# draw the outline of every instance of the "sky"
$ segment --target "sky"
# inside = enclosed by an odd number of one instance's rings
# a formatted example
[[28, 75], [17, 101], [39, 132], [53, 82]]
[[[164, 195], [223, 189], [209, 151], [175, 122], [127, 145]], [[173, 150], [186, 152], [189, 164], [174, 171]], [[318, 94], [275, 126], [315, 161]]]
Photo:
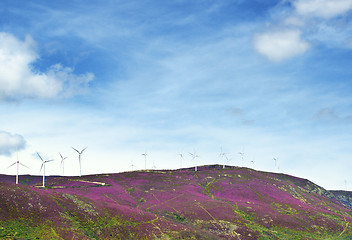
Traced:
[[[113, 173], [143, 169], [173, 169], [211, 164], [224, 164], [249, 167], [264, 171], [279, 172], [308, 179], [327, 189], [352, 190], [352, 54], [352, 0], [216, 0], [172, 1], [148, 0], [141, 1], [99, 0], [57, 0], [53, 1], [1, 0], [0, 5], [0, 149], [0, 174], [16, 174], [16, 167], [6, 168], [17, 160], [30, 168], [20, 167], [20, 174], [40, 175], [41, 162], [37, 152], [46, 160], [55, 159], [46, 165], [46, 175], [79, 175], [78, 154], [71, 147], [81, 150], [87, 147], [82, 156], [82, 174]], [[66, 158], [63, 170], [59, 153]], [[191, 153], [196, 153], [199, 157], [192, 161]], [[226, 152], [227, 160], [222, 157]]]

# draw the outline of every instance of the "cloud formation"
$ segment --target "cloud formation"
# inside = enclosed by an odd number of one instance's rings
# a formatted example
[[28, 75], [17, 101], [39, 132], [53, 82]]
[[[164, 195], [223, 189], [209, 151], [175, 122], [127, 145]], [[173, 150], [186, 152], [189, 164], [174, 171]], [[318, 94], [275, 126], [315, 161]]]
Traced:
[[352, 9], [352, 0], [298, 0], [294, 2], [293, 2], [296, 12], [300, 15], [311, 17], [318, 17], [328, 19], [345, 13]]
[[296, 30], [286, 30], [284, 31], [270, 32], [264, 33], [255, 37], [254, 42], [255, 49], [260, 53], [268, 57], [270, 60], [278, 62], [295, 56], [303, 53], [308, 50], [310, 45], [306, 42], [301, 39], [300, 35], [300, 31]]
[[[281, 18], [278, 22], [278, 17], [274, 15], [275, 22], [269, 24], [269, 26], [279, 30], [273, 31], [269, 30], [255, 36], [254, 39], [254, 47], [257, 52], [268, 57], [272, 61], [279, 62], [305, 53], [314, 42], [318, 42], [329, 45], [334, 42], [333, 46], [340, 46], [335, 43], [346, 45], [346, 35], [351, 36], [346, 32], [350, 31], [348, 22], [350, 21], [346, 19], [346, 23], [336, 25], [335, 20], [352, 9], [352, 0], [292, 0], [292, 5], [287, 9], [287, 5], [280, 3], [277, 7], [281, 9]], [[304, 35], [305, 40], [302, 39], [301, 35]]]
[[72, 68], [65, 68], [58, 64], [51, 66], [47, 72], [41, 72], [36, 70], [32, 65], [39, 59], [39, 55], [37, 54], [34, 40], [29, 35], [23, 41], [19, 40], [11, 34], [3, 32], [0, 32], [0, 100], [20, 100], [26, 98], [52, 98], [60, 96], [71, 95], [72, 89], [78, 86], [86, 85], [94, 78], [93, 74], [89, 73], [81, 75], [74, 75]]
[[0, 155], [10, 156], [12, 153], [18, 150], [24, 149], [26, 145], [26, 142], [22, 136], [17, 134], [12, 134], [8, 132], [4, 131], [0, 131]]
[[338, 114], [334, 108], [326, 107], [327, 108], [323, 108], [316, 112], [314, 116], [314, 119], [319, 120], [333, 120], [341, 122], [342, 121], [347, 122], [351, 122], [352, 118], [352, 115], [342, 116]]

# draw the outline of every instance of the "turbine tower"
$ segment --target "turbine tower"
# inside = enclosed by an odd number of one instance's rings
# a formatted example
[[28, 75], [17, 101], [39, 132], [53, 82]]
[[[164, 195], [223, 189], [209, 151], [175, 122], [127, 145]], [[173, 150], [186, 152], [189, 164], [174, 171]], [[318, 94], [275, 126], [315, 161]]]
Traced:
[[251, 159], [252, 166], [254, 170], [254, 166], [255, 162], [254, 159], [252, 161]]
[[232, 159], [227, 157], [229, 156], [225, 155], [226, 160], [226, 164], [228, 164], [231, 160]]
[[274, 157], [273, 160], [274, 158], [275, 164], [275, 169], [278, 168], [279, 169], [277, 162], [278, 162], [278, 159]]
[[63, 157], [60, 152], [59, 154], [61, 158], [61, 163], [60, 164], [62, 167], [62, 176], [64, 176], [64, 160], [68, 158], [69, 157]]
[[131, 165], [128, 167], [132, 169], [133, 172], [133, 168], [136, 167], [133, 163], [131, 160]]
[[156, 168], [155, 164], [153, 159], [152, 164], [153, 162], [152, 169], [156, 169], [157, 167]]
[[19, 165], [21, 165], [29, 169], [29, 167], [28, 167], [23, 164], [19, 162], [18, 157], [18, 151], [17, 153], [17, 161], [12, 164], [8, 167], [7, 168], [7, 169], [11, 167], [16, 164], [17, 165], [16, 168], [17, 166], [16, 180], [16, 184], [18, 184], [19, 172]]
[[76, 149], [72, 147], [79, 155], [79, 160], [80, 174], [79, 176], [81, 177], [82, 176], [81, 171], [81, 155], [82, 155], [84, 151], [87, 147], [86, 146], [83, 150], [79, 151]]
[[239, 152], [237, 153], [241, 155], [242, 163], [242, 167], [244, 167], [244, 153], [245, 155], [244, 150], [241, 151], [243, 152]]
[[181, 153], [177, 155], [181, 156], [180, 157], [180, 168], [182, 168], [182, 166], [183, 154]]
[[223, 152], [222, 148], [221, 146], [221, 151], [219, 155], [221, 159], [222, 158], [224, 161], [223, 168], [224, 170], [225, 166], [229, 159], [228, 159], [227, 155], [228, 153]]
[[[196, 163], [195, 162], [196, 158], [199, 158], [199, 155], [197, 155], [195, 150], [194, 149], [194, 153], [190, 153], [189, 151], [189, 153], [192, 157], [192, 162]], [[197, 170], [197, 166], [195, 163], [195, 173]]]
[[43, 167], [43, 186], [41, 187], [45, 187], [45, 164], [48, 162], [55, 161], [53, 160], [48, 160], [44, 161], [43, 159], [37, 151], [37, 154], [42, 161], [42, 166], [41, 164], [40, 173]]
[[145, 171], [147, 169], [146, 165], [147, 159], [147, 153], [146, 152], [140, 155], [144, 156], [145, 164]]

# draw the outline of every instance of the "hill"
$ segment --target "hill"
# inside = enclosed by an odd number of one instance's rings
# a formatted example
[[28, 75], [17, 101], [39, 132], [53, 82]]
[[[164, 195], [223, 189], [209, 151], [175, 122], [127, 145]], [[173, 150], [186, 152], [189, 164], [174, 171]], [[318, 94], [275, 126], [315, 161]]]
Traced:
[[113, 174], [103, 174], [78, 177], [47, 176], [46, 189], [41, 188], [41, 176], [20, 176], [20, 185], [14, 185], [14, 176], [0, 175], [0, 238], [5, 239], [313, 239], [352, 239], [352, 212], [347, 201], [343, 201], [339, 195], [324, 189], [307, 180], [281, 174], [262, 172], [246, 168], [213, 165], [199, 167], [196, 173], [193, 169], [136, 171]]

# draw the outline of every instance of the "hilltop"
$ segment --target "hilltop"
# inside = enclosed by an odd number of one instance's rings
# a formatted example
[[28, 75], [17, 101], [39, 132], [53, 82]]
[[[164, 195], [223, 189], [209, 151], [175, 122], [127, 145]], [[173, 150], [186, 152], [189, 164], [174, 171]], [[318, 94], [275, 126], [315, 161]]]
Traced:
[[257, 171], [252, 169], [228, 166], [224, 169], [221, 165], [200, 166], [195, 173], [193, 168], [174, 170], [152, 170], [73, 177], [49, 176], [46, 182], [46, 189], [41, 188], [41, 176], [20, 176], [20, 185], [14, 185], [14, 176], [0, 175], [0, 238], [5, 239], [313, 239], [352, 239], [352, 212], [348, 193], [328, 191], [307, 180], [287, 175]]

